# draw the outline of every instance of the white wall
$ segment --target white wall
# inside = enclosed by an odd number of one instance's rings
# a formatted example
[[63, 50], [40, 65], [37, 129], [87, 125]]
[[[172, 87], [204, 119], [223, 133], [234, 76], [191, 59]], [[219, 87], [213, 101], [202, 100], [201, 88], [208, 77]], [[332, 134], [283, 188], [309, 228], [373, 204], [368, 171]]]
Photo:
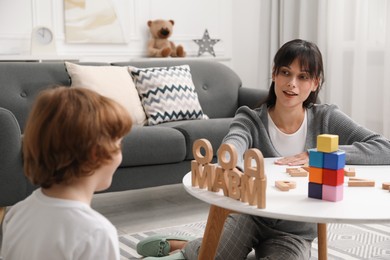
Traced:
[[[174, 32], [171, 40], [178, 44], [182, 44], [187, 52], [188, 56], [197, 56], [198, 46], [192, 40], [201, 38], [206, 27], [210, 34], [211, 38], [222, 39], [214, 47], [218, 60], [233, 68], [240, 76], [245, 87], [259, 87], [258, 80], [258, 61], [260, 1], [256, 0], [163, 0], [112, 0], [115, 4], [124, 28], [126, 44], [71, 44], [65, 42], [63, 6], [63, 0], [0, 0], [0, 59], [12, 57], [24, 57], [30, 55], [30, 38], [32, 30], [35, 26], [42, 25], [49, 27], [55, 32], [57, 53], [61, 57], [75, 57], [83, 61], [123, 61], [146, 56], [146, 44], [149, 37], [147, 21], [158, 18], [175, 20]], [[200, 58], [213, 57], [206, 53]]]

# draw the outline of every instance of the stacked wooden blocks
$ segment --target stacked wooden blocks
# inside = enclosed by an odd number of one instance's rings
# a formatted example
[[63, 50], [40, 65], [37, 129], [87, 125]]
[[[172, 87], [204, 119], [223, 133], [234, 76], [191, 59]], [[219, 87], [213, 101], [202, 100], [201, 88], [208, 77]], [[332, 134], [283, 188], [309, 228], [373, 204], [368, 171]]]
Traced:
[[339, 201], [343, 199], [344, 170], [345, 164], [345, 152], [338, 149], [338, 136], [336, 135], [324, 134], [317, 137], [317, 149], [309, 149], [309, 178], [308, 197], [330, 201]]

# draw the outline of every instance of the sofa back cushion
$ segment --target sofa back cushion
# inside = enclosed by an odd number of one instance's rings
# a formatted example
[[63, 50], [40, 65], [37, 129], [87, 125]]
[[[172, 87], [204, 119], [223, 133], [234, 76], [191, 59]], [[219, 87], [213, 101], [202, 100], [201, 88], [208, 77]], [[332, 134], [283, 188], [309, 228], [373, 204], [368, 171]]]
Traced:
[[192, 78], [204, 115], [205, 114], [210, 118], [220, 118], [233, 117], [238, 107], [238, 93], [241, 86], [241, 81], [237, 74], [224, 64], [212, 61], [192, 60], [169, 59], [133, 61], [129, 62], [120, 62], [112, 63], [112, 65], [119, 66], [132, 66], [140, 68], [158, 67], [162, 67], [182, 65], [189, 65], [190, 67]]
[[60, 85], [70, 86], [70, 80], [65, 68], [64, 63], [57, 62], [49, 63], [21, 62], [0, 62], [0, 106], [11, 111], [15, 116], [23, 133], [27, 117], [29, 113], [32, 104], [37, 94], [42, 90], [51, 86]]

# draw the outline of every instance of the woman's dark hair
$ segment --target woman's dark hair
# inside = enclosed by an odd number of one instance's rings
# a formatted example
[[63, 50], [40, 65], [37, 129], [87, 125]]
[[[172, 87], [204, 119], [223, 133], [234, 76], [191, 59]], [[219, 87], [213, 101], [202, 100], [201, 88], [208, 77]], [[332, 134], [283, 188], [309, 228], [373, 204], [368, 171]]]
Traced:
[[[314, 79], [319, 79], [318, 87], [317, 87], [316, 91], [311, 92], [309, 96], [303, 103], [303, 107], [310, 107], [317, 102], [318, 94], [321, 88], [324, 81], [324, 73], [322, 57], [321, 53], [316, 44], [303, 40], [299, 39], [295, 39], [286, 43], [279, 49], [274, 58], [274, 65], [272, 74], [277, 76], [281, 67], [288, 66], [293, 63], [295, 59], [298, 59], [301, 67], [308, 71], [311, 78]], [[273, 81], [269, 90], [268, 96], [262, 104], [266, 103], [269, 108], [274, 106], [276, 102], [275, 85]]]

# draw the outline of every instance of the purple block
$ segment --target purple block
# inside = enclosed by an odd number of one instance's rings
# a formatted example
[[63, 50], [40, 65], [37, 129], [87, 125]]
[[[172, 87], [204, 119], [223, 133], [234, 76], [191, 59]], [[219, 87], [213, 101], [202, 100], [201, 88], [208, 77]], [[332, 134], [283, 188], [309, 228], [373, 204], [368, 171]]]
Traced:
[[345, 167], [345, 158], [346, 156], [344, 151], [339, 150], [339, 151], [331, 153], [324, 153], [324, 157], [323, 168], [335, 170], [341, 169]]
[[323, 185], [321, 184], [309, 182], [308, 185], [308, 197], [312, 198], [321, 199], [322, 199], [322, 187]]
[[324, 185], [323, 184], [322, 191], [322, 199], [324, 200], [331, 201], [335, 202], [343, 200], [343, 192], [344, 188], [343, 185], [334, 186]]
[[322, 152], [320, 152], [316, 149], [309, 149], [309, 166], [310, 166], [318, 168], [323, 168], [324, 153]]

